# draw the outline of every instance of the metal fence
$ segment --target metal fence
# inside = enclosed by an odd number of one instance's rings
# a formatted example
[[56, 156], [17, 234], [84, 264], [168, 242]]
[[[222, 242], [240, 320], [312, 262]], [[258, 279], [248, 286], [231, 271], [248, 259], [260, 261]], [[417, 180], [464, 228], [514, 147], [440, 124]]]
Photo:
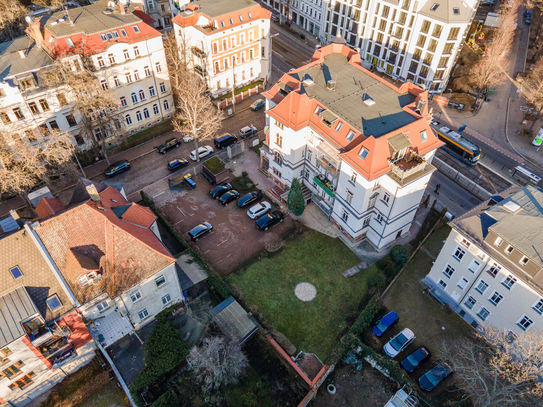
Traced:
[[488, 199], [492, 194], [480, 186], [475, 182], [471, 180], [441, 160], [437, 157], [433, 157], [432, 163], [438, 170], [474, 195], [483, 200]]

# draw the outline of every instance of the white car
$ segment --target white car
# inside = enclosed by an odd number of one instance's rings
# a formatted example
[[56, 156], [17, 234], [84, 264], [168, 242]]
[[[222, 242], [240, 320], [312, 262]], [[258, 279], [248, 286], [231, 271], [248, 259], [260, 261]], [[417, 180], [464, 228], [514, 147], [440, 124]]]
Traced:
[[415, 337], [414, 333], [409, 329], [405, 328], [398, 334], [392, 338], [385, 344], [384, 349], [385, 353], [389, 356], [393, 358], [403, 351], [408, 345], [414, 341]]
[[542, 127], [537, 134], [533, 141], [532, 140], [532, 145], [539, 147], [540, 146], [543, 144], [543, 127]]
[[183, 137], [183, 142], [187, 143], [194, 140], [194, 137], [191, 135], [186, 135], [184, 136]]
[[271, 207], [270, 203], [263, 201], [251, 207], [247, 212], [248, 216], [252, 219], [256, 219], [264, 215], [270, 211]]
[[[199, 155], [200, 159], [206, 157], [211, 154], [212, 154], [214, 150], [213, 149], [211, 146], [205, 146], [203, 147], [199, 147], [198, 150]], [[196, 150], [193, 150], [190, 154], [190, 156], [191, 160], [196, 161], [197, 159], [196, 154]]]

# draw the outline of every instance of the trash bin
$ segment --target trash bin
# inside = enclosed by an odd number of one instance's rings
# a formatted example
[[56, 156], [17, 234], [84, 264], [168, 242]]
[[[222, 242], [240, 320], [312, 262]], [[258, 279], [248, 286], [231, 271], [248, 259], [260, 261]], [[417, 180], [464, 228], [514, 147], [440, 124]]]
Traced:
[[304, 40], [305, 40], [305, 34], [301, 33], [300, 36], [301, 39]]

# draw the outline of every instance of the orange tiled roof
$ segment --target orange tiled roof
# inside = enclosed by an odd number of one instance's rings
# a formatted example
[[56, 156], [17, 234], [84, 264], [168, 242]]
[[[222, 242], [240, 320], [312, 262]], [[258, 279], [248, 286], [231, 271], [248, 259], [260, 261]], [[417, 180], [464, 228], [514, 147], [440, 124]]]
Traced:
[[157, 218], [157, 217], [149, 208], [143, 207], [135, 203], [133, 203], [121, 216], [122, 219], [128, 222], [147, 228], [151, 227]]
[[39, 218], [39, 219], [43, 219], [53, 215], [60, 212], [64, 210], [64, 206], [61, 201], [57, 198], [44, 197], [40, 201], [36, 207], [36, 212]]

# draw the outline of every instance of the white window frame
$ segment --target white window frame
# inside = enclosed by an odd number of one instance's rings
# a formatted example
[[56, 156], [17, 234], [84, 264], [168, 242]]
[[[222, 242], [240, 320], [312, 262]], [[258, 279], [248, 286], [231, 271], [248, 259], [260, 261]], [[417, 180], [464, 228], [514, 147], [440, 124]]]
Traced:
[[133, 303], [134, 303], [142, 299], [142, 296], [140, 291], [138, 289], [130, 294], [130, 298], [132, 302]]
[[[488, 288], [490, 286], [485, 281], [481, 279], [477, 284], [477, 287], [476, 285], [475, 290], [481, 294], [484, 294]], [[484, 284], [485, 286], [483, 290], [482, 288], [482, 292], [479, 288], [480, 284], [481, 285]]]
[[495, 246], [499, 247], [503, 244], [504, 240], [504, 239], [499, 236], [498, 236], [495, 241], [494, 244]]
[[441, 279], [439, 279], [438, 284], [442, 289], [446, 289], [446, 288], [448, 284], [446, 282]]
[[[501, 268], [497, 263], [493, 263], [491, 267], [486, 270], [488, 274], [490, 274], [493, 278], [497, 277], [498, 274], [500, 274]], [[494, 270], [496, 271], [494, 275], [492, 272], [490, 272]]]
[[[442, 271], [442, 273], [446, 275], [448, 279], [449, 278], [453, 278], [452, 277], [456, 271], [454, 267], [453, 268], [450, 264], [446, 264]], [[451, 274], [448, 274], [447, 272], [449, 269], [452, 270]]]
[[512, 245], [508, 245], [505, 250], [505, 252], [507, 255], [511, 255], [514, 251], [514, 247]]
[[140, 317], [140, 321], [142, 321], [149, 317], [150, 315], [147, 310], [146, 308], [145, 308], [138, 312], [138, 316]]
[[[493, 305], [497, 307], [503, 301], [504, 297], [498, 291], [494, 290], [490, 296], [488, 298], [489, 302], [493, 304]], [[496, 303], [493, 299], [494, 295], [498, 296], [499, 299]]]
[[[465, 307], [471, 310], [474, 308], [478, 301], [472, 296], [470, 295], [468, 295], [463, 304]], [[471, 307], [468, 305], [472, 303]]]
[[[49, 297], [46, 299], [46, 303], [48, 307], [51, 311], [54, 311], [62, 307], [62, 302], [59, 298], [57, 294], [53, 294], [53, 295]], [[55, 297], [59, 304], [57, 307], [53, 308], [49, 302], [50, 300], [55, 299]]]
[[110, 308], [110, 305], [107, 299], [96, 304], [96, 307], [100, 313]]
[[466, 238], [462, 238], [460, 242], [460, 244], [464, 245], [465, 247], [469, 249], [470, 245], [471, 247], [471, 242], [469, 242]]
[[[155, 284], [157, 288], [164, 287], [162, 286], [167, 285], [167, 282], [164, 275], [158, 276], [160, 277], [155, 278]], [[164, 280], [159, 284], [158, 280]]]
[[529, 258], [527, 256], [523, 256], [520, 261], [519, 263], [523, 266], [526, 266], [529, 262]]
[[[534, 323], [534, 321], [525, 314], [515, 323], [524, 331], [528, 331]], [[530, 324], [526, 327], [520, 323], [525, 319], [528, 321], [530, 321]]]
[[[491, 313], [486, 307], [482, 306], [481, 306], [477, 312], [476, 314], [481, 320], [486, 321], [491, 314]], [[483, 311], [484, 309], [487, 313], [487, 315], [483, 318], [484, 317], [480, 315], [481, 311]]]
[[[452, 256], [458, 261], [461, 262], [464, 257], [466, 253], [466, 251], [459, 246], [458, 245]], [[457, 255], [460, 254], [460, 256]]]
[[539, 315], [543, 314], [543, 298], [539, 298], [532, 306], [532, 310], [533, 308]]
[[168, 293], [162, 297], [162, 301], [163, 305], [167, 305], [168, 304], [173, 301], [172, 300], [171, 297], [169, 293]]
[[149, 89], [150, 97], [154, 97], [156, 94], [154, 86], [150, 86]]
[[[513, 288], [516, 284], [518, 280], [517, 278], [510, 274], [509, 274], [503, 278], [501, 282], [501, 284], [509, 290], [512, 290]], [[512, 281], [512, 284], [510, 285], [506, 284], [506, 281], [508, 280]]]

